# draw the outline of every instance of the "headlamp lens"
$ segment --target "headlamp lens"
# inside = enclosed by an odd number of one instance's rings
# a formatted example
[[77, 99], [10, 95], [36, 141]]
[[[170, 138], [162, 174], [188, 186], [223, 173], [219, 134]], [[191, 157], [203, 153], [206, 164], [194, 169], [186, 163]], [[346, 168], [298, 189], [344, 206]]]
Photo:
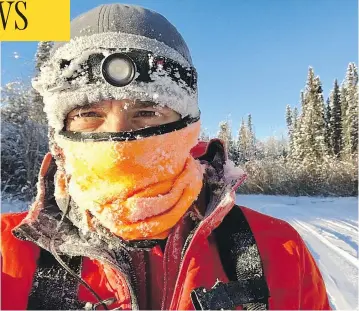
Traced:
[[124, 86], [130, 83], [134, 79], [136, 70], [135, 66], [132, 60], [126, 55], [119, 53], [115, 53], [110, 55], [103, 60], [102, 67], [102, 72], [103, 76], [107, 82], [114, 86]]

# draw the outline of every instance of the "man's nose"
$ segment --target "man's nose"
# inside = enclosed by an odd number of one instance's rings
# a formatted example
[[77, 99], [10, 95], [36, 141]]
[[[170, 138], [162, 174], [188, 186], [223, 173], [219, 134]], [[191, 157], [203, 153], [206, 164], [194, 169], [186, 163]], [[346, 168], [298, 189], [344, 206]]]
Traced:
[[106, 127], [106, 131], [111, 132], [121, 132], [134, 130], [131, 125], [128, 114], [124, 111], [118, 112], [111, 114], [111, 116], [107, 118]]

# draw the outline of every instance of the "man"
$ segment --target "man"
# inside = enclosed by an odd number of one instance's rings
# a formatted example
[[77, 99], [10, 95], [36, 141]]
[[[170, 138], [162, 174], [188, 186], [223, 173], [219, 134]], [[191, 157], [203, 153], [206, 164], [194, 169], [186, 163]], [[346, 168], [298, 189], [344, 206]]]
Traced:
[[71, 21], [71, 42], [56, 44], [50, 58], [32, 84], [43, 97], [50, 130], [50, 153], [45, 156], [39, 175], [38, 194], [28, 213], [2, 215], [2, 309], [329, 309], [325, 286], [315, 262], [297, 232], [286, 222], [234, 205], [236, 189], [246, 176], [228, 160], [221, 142], [215, 139], [208, 144], [197, 143], [200, 130], [200, 115], [197, 99], [197, 76], [186, 44], [173, 25], [158, 13], [135, 6], [113, 4], [98, 7]]

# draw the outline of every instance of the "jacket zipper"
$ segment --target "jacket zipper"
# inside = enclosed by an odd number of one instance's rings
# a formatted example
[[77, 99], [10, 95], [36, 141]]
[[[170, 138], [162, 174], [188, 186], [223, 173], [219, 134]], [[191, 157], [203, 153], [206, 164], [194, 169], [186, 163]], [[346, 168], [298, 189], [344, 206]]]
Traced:
[[168, 276], [167, 259], [167, 254], [165, 251], [164, 258], [165, 265], [164, 270], [164, 274], [163, 291], [164, 291], [163, 293], [161, 305], [161, 310], [165, 310], [165, 304], [167, 296], [167, 282]]
[[[200, 221], [195, 227], [195, 228], [191, 230], [185, 241], [181, 254], [179, 265], [179, 269], [178, 271], [177, 278], [178, 278], [181, 272], [182, 268], [182, 264], [185, 253], [193, 237], [195, 232], [198, 228]], [[168, 257], [166, 253], [164, 258], [165, 262], [164, 277], [164, 283], [163, 285], [164, 291], [161, 306], [161, 310], [168, 310], [168, 307], [166, 307], [167, 300], [167, 288], [168, 276], [167, 261]]]
[[[130, 267], [129, 272], [129, 278], [126, 273], [120, 270], [115, 264], [111, 262], [106, 259], [101, 260], [105, 261], [115, 269], [120, 272], [121, 275], [123, 279], [124, 279], [130, 293], [131, 302], [131, 306], [132, 310], [139, 310], [139, 307], [136, 294], [135, 291], [136, 286], [138, 281], [134, 271], [132, 263], [132, 259], [129, 253], [124, 248], [124, 253], [125, 253], [127, 258], [126, 258], [128, 263]], [[131, 286], [131, 281], [135, 287]]]
[[[206, 215], [205, 218], [201, 221], [197, 223], [193, 230], [191, 230], [185, 241], [181, 254], [178, 273], [177, 278], [178, 279], [180, 275], [183, 268], [183, 260], [188, 249], [189, 245], [201, 223], [206, 219]], [[164, 275], [165, 279], [164, 280], [164, 289], [166, 294], [163, 297], [161, 308], [161, 310], [165, 310], [165, 305], [167, 293], [167, 264], [166, 262], [166, 267]], [[222, 200], [223, 198], [223, 194], [228, 190], [224, 188], [215, 203], [216, 204], [212, 203], [212, 206], [216, 206], [217, 207]], [[172, 296], [171, 301], [171, 303], [173, 298]], [[177, 283], [177, 279], [176, 281], [175, 285]], [[167, 262], [167, 258], [165, 258], [166, 260]]]

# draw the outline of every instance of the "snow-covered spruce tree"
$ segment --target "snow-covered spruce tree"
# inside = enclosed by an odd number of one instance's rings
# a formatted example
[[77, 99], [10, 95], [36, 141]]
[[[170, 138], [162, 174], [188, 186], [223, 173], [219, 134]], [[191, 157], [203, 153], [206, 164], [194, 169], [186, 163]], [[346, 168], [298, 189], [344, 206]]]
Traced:
[[345, 78], [341, 86], [341, 101], [342, 103], [341, 108], [342, 116], [343, 138], [343, 145], [342, 160], [350, 160], [356, 156], [358, 148], [358, 90], [358, 77], [357, 68], [354, 63], [349, 63], [346, 73]]
[[238, 160], [237, 149], [234, 141], [232, 137], [232, 133], [231, 126], [229, 121], [221, 121], [219, 125], [219, 130], [217, 136], [217, 137], [223, 141], [226, 147], [228, 154], [229, 159], [236, 163], [237, 163]]
[[[273, 164], [277, 171], [281, 172], [281, 175], [277, 177], [277, 181], [279, 194], [295, 195], [308, 194], [301, 186], [304, 173], [303, 164], [303, 158], [304, 156], [303, 147], [305, 136], [303, 132], [304, 128], [302, 127], [303, 119], [303, 112], [299, 113], [299, 108], [290, 109], [287, 105], [286, 110], [286, 121], [288, 129], [288, 141], [286, 142], [282, 139], [283, 151], [282, 156]], [[306, 110], [308, 98], [305, 96], [306, 92], [302, 90], [300, 93], [300, 100], [299, 104], [301, 111]], [[315, 80], [310, 71], [307, 78]]]
[[332, 129], [331, 116], [332, 112], [331, 105], [331, 97], [333, 96], [332, 91], [330, 95], [327, 99], [324, 113], [325, 125], [325, 141], [328, 152], [328, 155], [331, 155], [333, 151], [332, 148]]
[[[301, 132], [301, 127], [303, 115], [302, 113], [299, 114], [298, 108], [294, 108], [293, 113], [292, 112], [293, 117], [292, 124], [293, 124], [292, 139], [292, 146], [289, 154], [291, 162], [294, 168], [296, 165], [301, 163], [301, 156], [302, 156], [301, 152], [302, 140], [303, 136]], [[300, 104], [301, 110], [302, 112], [305, 106], [305, 100], [304, 91], [301, 91], [300, 96]]]
[[348, 131], [350, 136], [351, 150], [351, 154], [356, 157], [358, 150], [358, 73], [356, 65], [353, 63], [349, 63], [346, 76], [346, 97], [348, 105], [347, 110], [347, 114], [349, 130]]
[[320, 192], [322, 184], [322, 165], [327, 159], [327, 147], [325, 141], [325, 129], [324, 106], [324, 101], [321, 83], [319, 77], [315, 77], [313, 68], [309, 68], [305, 90], [301, 99], [302, 111], [299, 120], [298, 128], [295, 132], [294, 147], [293, 153], [291, 157], [291, 169], [294, 173], [293, 174], [297, 180], [297, 194], [310, 195]]
[[293, 150], [293, 130], [294, 132], [293, 125], [293, 113], [289, 104], [286, 107], [286, 116], [287, 132], [289, 140], [289, 153], [291, 154]]
[[51, 50], [53, 46], [53, 42], [51, 41], [40, 41], [38, 44], [37, 50], [35, 56], [35, 62], [36, 60], [35, 66], [36, 70], [38, 70], [39, 71], [41, 67], [49, 58]]
[[29, 90], [22, 82], [18, 81], [14, 81], [6, 84], [1, 89], [1, 121], [8, 122], [14, 124], [20, 125], [29, 119], [29, 112], [31, 108], [29, 98]]
[[42, 158], [47, 151], [47, 131], [46, 127], [37, 123], [29, 117], [32, 106], [30, 91], [28, 87], [19, 82], [6, 84], [2, 89], [1, 115], [2, 119], [1, 126], [2, 134], [1, 139], [2, 143], [1, 147], [2, 155], [2, 177], [1, 184], [2, 194], [28, 201], [31, 200], [35, 193], [38, 172]]
[[[42, 96], [34, 89], [31, 89], [30, 95], [31, 99], [32, 107], [28, 116], [37, 123], [45, 125], [46, 123], [46, 116], [43, 110], [44, 105]], [[35, 56], [35, 75], [37, 75], [40, 71], [41, 66], [49, 59], [51, 49], [54, 43], [50, 41], [42, 41], [38, 43], [37, 50]]]
[[36, 187], [38, 172], [42, 158], [47, 151], [47, 132], [45, 128], [28, 119], [21, 126], [11, 123], [2, 121], [1, 126], [2, 134], [1, 138], [2, 164], [2, 193], [22, 200], [29, 201], [36, 195], [35, 191]]
[[294, 129], [295, 127], [295, 126], [297, 123], [299, 115], [298, 109], [296, 106], [293, 110], [292, 115], [292, 122]]
[[238, 155], [238, 164], [242, 164], [251, 160], [253, 160], [260, 156], [258, 153], [257, 147], [258, 143], [255, 134], [253, 126], [251, 113], [249, 114], [247, 119], [247, 123], [243, 118], [238, 132], [236, 147]]
[[348, 113], [347, 88], [346, 90], [345, 81], [346, 83], [345, 79], [342, 84], [340, 89], [341, 107], [341, 112], [342, 134], [342, 146], [341, 159], [344, 160], [349, 160], [351, 157], [351, 144], [350, 125]]
[[23, 125], [28, 119], [29, 104], [28, 99], [28, 91], [21, 82], [17, 82], [7, 83], [1, 90], [2, 94], [1, 99], [1, 150], [2, 158], [1, 181], [1, 191], [3, 196], [9, 195], [13, 196], [21, 193], [21, 189], [26, 185], [26, 169], [22, 157], [23, 151], [21, 148], [20, 135]]
[[217, 134], [217, 137], [223, 141], [227, 146], [231, 136], [230, 130], [230, 126], [228, 121], [221, 121], [219, 124], [219, 130]]
[[238, 158], [238, 162], [239, 164], [243, 164], [250, 160], [249, 158], [250, 154], [250, 141], [249, 132], [246, 124], [244, 119], [243, 118], [238, 132], [237, 142]]
[[292, 120], [291, 122], [292, 126], [292, 130], [289, 148], [289, 155], [292, 159], [295, 152], [296, 144], [296, 139], [298, 135], [299, 131], [298, 129], [299, 127], [299, 114], [298, 109], [299, 108], [295, 107], [292, 112]]
[[331, 112], [329, 124], [330, 124], [330, 146], [334, 156], [339, 159], [343, 147], [342, 140], [342, 118], [341, 103], [340, 92], [338, 83], [337, 78], [334, 83], [333, 91], [331, 92], [330, 99], [330, 108]]
[[313, 69], [309, 68], [308, 78], [305, 93], [305, 98], [304, 102], [305, 104], [302, 111], [302, 118], [300, 126], [301, 143], [300, 158], [307, 165], [309, 169], [320, 166], [321, 160], [322, 162], [325, 157], [327, 150], [324, 138], [325, 138], [324, 102], [322, 91], [322, 86], [319, 77], [315, 77]]
[[293, 120], [292, 111], [290, 105], [287, 105], [286, 108], [286, 121], [288, 132], [288, 138], [291, 133], [292, 129], [292, 124]]
[[2, 163], [1, 176], [1, 189], [2, 197], [7, 196], [13, 197], [16, 194], [21, 193], [21, 189], [26, 183], [26, 171], [22, 159], [17, 156], [21, 151], [19, 145], [20, 137], [19, 130], [20, 128], [14, 124], [10, 122], [2, 120], [1, 125], [1, 159]]
[[255, 159], [256, 157], [256, 139], [252, 121], [252, 117], [250, 113], [248, 116], [247, 122], [248, 138], [249, 143], [248, 150], [248, 159], [251, 160]]
[[[358, 173], [356, 169], [357, 165], [350, 154], [352, 137], [351, 130], [343, 131], [343, 126], [350, 130], [350, 114], [347, 81], [347, 77], [340, 90], [337, 81], [334, 82], [334, 87], [329, 99], [329, 108], [325, 109], [320, 80], [314, 76], [314, 72], [310, 67], [305, 90], [301, 92], [301, 113], [298, 117], [298, 109], [292, 110], [292, 120], [288, 122], [289, 109], [286, 110], [286, 117], [287, 125], [292, 125], [293, 150], [285, 160], [283, 164], [278, 161], [272, 162], [272, 166], [283, 172], [281, 180], [274, 174], [273, 180], [279, 180], [282, 186], [276, 187], [281, 194], [300, 195], [329, 195], [344, 196], [357, 194], [357, 187]], [[345, 137], [350, 144], [347, 150], [349, 156], [346, 160], [342, 160], [343, 141]], [[353, 65], [350, 70], [355, 72]], [[333, 152], [337, 157], [332, 158]], [[353, 92], [356, 97], [358, 94]]]

